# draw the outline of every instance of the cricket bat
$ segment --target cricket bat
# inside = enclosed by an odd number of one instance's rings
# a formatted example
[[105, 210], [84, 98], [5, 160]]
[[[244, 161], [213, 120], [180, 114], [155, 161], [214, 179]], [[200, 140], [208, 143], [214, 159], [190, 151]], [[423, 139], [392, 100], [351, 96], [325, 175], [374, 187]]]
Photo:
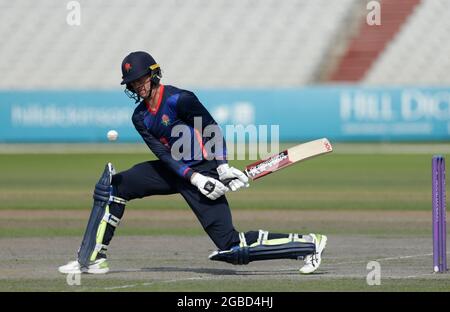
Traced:
[[[333, 148], [331, 144], [327, 138], [322, 138], [317, 140], [312, 141], [297, 145], [280, 152], [267, 158], [248, 165], [243, 172], [252, 180], [256, 180], [273, 172], [280, 170], [298, 162], [304, 161], [313, 157], [325, 154], [332, 152]], [[232, 179], [227, 179], [222, 182], [227, 186]]]

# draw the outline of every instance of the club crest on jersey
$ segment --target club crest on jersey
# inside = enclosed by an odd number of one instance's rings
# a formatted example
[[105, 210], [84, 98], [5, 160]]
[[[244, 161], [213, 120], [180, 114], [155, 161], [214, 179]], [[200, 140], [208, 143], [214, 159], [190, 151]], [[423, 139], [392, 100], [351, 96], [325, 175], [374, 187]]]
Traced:
[[128, 72], [132, 69], [132, 67], [130, 63], [126, 63], [124, 66], [125, 71]]
[[168, 126], [170, 122], [170, 119], [168, 115], [164, 114], [163, 114], [161, 118], [161, 123], [166, 126]]

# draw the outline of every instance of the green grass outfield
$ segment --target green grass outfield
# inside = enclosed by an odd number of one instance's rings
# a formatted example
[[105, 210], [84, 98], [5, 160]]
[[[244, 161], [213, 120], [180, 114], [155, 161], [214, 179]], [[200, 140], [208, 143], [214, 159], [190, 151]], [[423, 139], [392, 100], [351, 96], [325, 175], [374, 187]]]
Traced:
[[[257, 226], [258, 222], [249, 217], [253, 214], [271, 221], [270, 213], [283, 212], [305, 214], [312, 225], [303, 225], [305, 230], [319, 228], [328, 234], [347, 235], [357, 235], [361, 233], [373, 238], [406, 237], [426, 238], [431, 236], [431, 156], [441, 152], [449, 156], [448, 146], [440, 144], [403, 145], [336, 144], [334, 153], [309, 160], [253, 182], [249, 189], [227, 195], [235, 217], [235, 222], [241, 226]], [[95, 145], [80, 145], [60, 149], [54, 144], [50, 148], [0, 145], [0, 243], [5, 244], [17, 238], [38, 237], [42, 238], [79, 237], [84, 232], [85, 216], [90, 212], [92, 190], [106, 162], [111, 161], [119, 172], [137, 163], [153, 159], [153, 155], [140, 147], [120, 146], [95, 149]], [[350, 276], [341, 276], [308, 280], [296, 280], [291, 278], [288, 282], [260, 279], [236, 282], [228, 276], [218, 288], [215, 280], [181, 280], [176, 283], [159, 280], [152, 282], [115, 278], [88, 277], [80, 288], [69, 288], [63, 279], [20, 277], [8, 274], [10, 266], [0, 266], [0, 291], [60, 290], [89, 291], [119, 290], [158, 291], [206, 291], [210, 290], [241, 291], [289, 291], [293, 290], [320, 291], [352, 290], [363, 291], [450, 291], [450, 279], [440, 277], [437, 282], [432, 278], [389, 278], [376, 288], [367, 286], [363, 280]], [[199, 237], [205, 235], [197, 222], [179, 216], [189, 209], [178, 195], [154, 197], [132, 201], [127, 206], [127, 210], [136, 214], [119, 234], [125, 236], [142, 236], [157, 237], [167, 235], [187, 237]], [[140, 219], [140, 213], [150, 213], [173, 212], [179, 219], [169, 222], [148, 218]], [[275, 216], [273, 226], [278, 230], [295, 231], [296, 224], [287, 219], [277, 224]], [[364, 220], [339, 218], [340, 214], [347, 216], [362, 214], [370, 220]], [[235, 167], [242, 168], [253, 161], [229, 161]], [[74, 216], [63, 222], [58, 214], [65, 211]], [[18, 263], [33, 267], [28, 262], [16, 255]], [[45, 217], [34, 219], [40, 212], [44, 213]], [[121, 290], [119, 285], [135, 285]], [[402, 214], [410, 216], [403, 220]]]
[[[408, 210], [425, 210], [430, 208], [431, 155], [425, 154], [350, 154], [336, 153], [315, 158], [255, 181], [248, 192], [239, 192], [228, 195], [234, 209], [319, 209]], [[91, 205], [91, 195], [93, 187], [107, 161], [112, 161], [118, 171], [127, 169], [134, 164], [153, 159], [152, 155], [147, 153], [105, 154], [98, 153], [90, 154], [76, 153], [78, 154], [0, 154], [0, 195], [1, 209], [85, 209]], [[150, 203], [146, 200], [137, 200], [129, 204], [134, 209], [186, 209], [181, 199], [155, 196]], [[243, 168], [250, 161], [231, 161], [230, 163], [238, 168]]]

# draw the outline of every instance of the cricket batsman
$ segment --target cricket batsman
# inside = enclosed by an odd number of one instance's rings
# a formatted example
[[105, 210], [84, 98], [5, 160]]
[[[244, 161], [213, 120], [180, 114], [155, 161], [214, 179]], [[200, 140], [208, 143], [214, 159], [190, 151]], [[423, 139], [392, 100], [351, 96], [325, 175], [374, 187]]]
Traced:
[[[241, 171], [228, 165], [225, 142], [221, 133], [214, 138], [216, 144], [214, 150], [205, 147], [214, 139], [203, 134], [205, 128], [218, 125], [193, 92], [161, 84], [161, 69], [150, 54], [140, 51], [132, 53], [125, 57], [121, 65], [122, 75], [122, 85], [126, 86], [125, 92], [138, 103], [132, 117], [133, 124], [151, 151], [157, 156], [158, 160], [140, 163], [125, 171], [116, 173], [111, 162], [107, 164], [94, 190], [93, 199], [93, 206], [76, 260], [59, 267], [59, 272], [67, 274], [85, 273], [100, 274], [107, 273], [109, 269], [106, 254], [107, 249], [124, 213], [126, 203], [133, 199], [156, 195], [181, 194], [218, 250], [210, 255], [208, 259], [236, 264], [247, 264], [253, 261], [277, 259], [300, 259], [304, 261], [299, 273], [308, 274], [317, 270], [321, 262], [322, 253], [326, 245], [327, 236], [318, 234], [301, 235], [296, 233], [285, 234], [271, 233], [263, 230], [243, 232], [238, 231], [233, 227], [231, 211], [225, 195], [227, 191], [236, 191], [249, 186], [248, 177]], [[173, 156], [172, 148], [181, 139], [190, 141], [183, 146], [183, 158]], [[187, 129], [182, 138], [173, 135], [176, 126], [181, 126]]]

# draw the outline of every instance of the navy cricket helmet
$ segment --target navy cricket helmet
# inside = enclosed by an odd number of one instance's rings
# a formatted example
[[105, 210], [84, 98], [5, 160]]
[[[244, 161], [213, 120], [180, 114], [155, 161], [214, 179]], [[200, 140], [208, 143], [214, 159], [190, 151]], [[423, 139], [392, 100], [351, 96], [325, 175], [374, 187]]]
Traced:
[[[140, 51], [136, 52], [133, 52], [126, 56], [123, 61], [121, 66], [122, 72], [122, 85], [127, 84], [142, 77], [146, 75], [152, 75], [151, 79], [154, 79], [160, 71], [160, 66], [156, 62], [152, 56], [145, 52]], [[159, 82], [158, 78], [157, 84]]]
[[[138, 102], [139, 98], [133, 89], [131, 88], [130, 83], [144, 76], [149, 75], [151, 81], [152, 87], [158, 85], [160, 80], [162, 76], [160, 67], [151, 55], [145, 52], [137, 51], [138, 52], [133, 52], [126, 56], [122, 62], [121, 68], [122, 72], [122, 79], [121, 85], [126, 85], [125, 91], [127, 95], [134, 99]], [[126, 91], [131, 91], [132, 94], [130, 94]]]

